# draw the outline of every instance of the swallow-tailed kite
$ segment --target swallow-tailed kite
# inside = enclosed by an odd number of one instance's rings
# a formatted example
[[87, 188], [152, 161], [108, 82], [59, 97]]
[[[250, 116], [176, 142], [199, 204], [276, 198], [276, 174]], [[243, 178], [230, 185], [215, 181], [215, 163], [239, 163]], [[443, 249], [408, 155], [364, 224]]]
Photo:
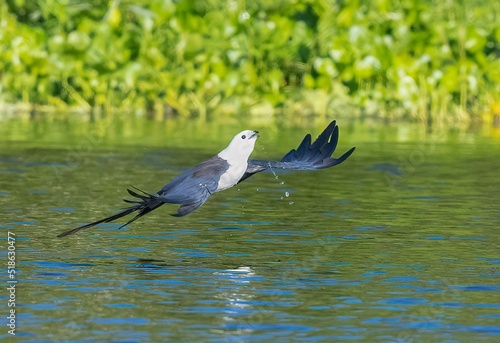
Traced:
[[337, 123], [333, 120], [312, 144], [311, 135], [307, 134], [297, 149], [293, 149], [289, 152], [279, 161], [252, 160], [248, 158], [253, 150], [259, 131], [246, 130], [239, 133], [235, 136], [227, 147], [215, 156], [185, 171], [176, 177], [155, 194], [150, 194], [136, 188], [128, 189], [128, 193], [136, 199], [131, 200], [127, 199], [123, 200], [133, 205], [112, 216], [81, 226], [57, 235], [63, 237], [94, 226], [98, 224], [110, 222], [134, 212], [139, 211], [134, 217], [120, 227], [124, 227], [144, 215], [167, 203], [181, 205], [173, 216], [185, 216], [198, 208], [214, 193], [232, 187], [256, 173], [269, 169], [277, 170], [281, 169], [292, 170], [313, 170], [327, 168], [340, 164], [350, 156], [355, 149], [354, 147], [338, 158], [331, 157], [337, 145], [339, 135]]

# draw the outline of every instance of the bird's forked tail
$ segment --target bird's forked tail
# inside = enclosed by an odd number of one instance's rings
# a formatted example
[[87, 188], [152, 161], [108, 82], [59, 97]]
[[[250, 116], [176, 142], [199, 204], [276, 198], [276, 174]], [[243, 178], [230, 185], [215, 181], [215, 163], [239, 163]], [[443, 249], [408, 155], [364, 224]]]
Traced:
[[119, 229], [123, 228], [137, 219], [159, 207], [165, 203], [156, 195], [150, 194], [133, 187], [142, 194], [128, 188], [127, 190], [129, 194], [137, 199], [132, 200], [124, 199], [125, 202], [135, 204], [113, 215], [102, 219], [59, 234], [57, 237], [64, 237], [76, 233], [80, 231], [97, 225], [101, 223], [107, 223], [115, 220], [134, 212], [139, 211], [132, 219], [119, 227]]

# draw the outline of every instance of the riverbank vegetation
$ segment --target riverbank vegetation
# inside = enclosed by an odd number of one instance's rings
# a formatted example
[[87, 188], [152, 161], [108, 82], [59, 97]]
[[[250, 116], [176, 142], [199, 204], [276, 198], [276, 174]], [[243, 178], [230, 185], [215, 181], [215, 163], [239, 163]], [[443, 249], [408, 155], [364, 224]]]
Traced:
[[0, 4], [0, 102], [4, 105], [26, 106], [35, 111], [46, 109], [67, 111], [76, 109], [91, 112], [140, 112], [155, 116], [196, 116], [200, 117], [298, 115], [372, 115], [388, 118], [407, 118], [425, 121], [452, 121], [474, 119], [500, 101], [500, 4], [491, 0], [452, 1], [442, 0], [406, 1], [396, 0], [356, 1], [307, 0], [285, 1], [240, 1], [96, 0], [91, 2], [76, 0], [8, 0]]

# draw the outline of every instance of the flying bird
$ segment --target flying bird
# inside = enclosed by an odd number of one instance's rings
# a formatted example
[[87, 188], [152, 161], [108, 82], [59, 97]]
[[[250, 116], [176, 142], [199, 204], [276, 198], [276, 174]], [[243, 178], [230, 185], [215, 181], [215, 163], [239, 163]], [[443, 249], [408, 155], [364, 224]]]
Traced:
[[168, 183], [157, 193], [151, 194], [133, 187], [127, 190], [134, 200], [124, 199], [124, 201], [133, 205], [113, 215], [59, 234], [58, 237], [64, 237], [99, 224], [110, 222], [132, 213], [138, 212], [134, 217], [120, 227], [120, 229], [148, 213], [167, 203], [181, 205], [173, 216], [181, 217], [193, 212], [202, 205], [212, 194], [232, 187], [256, 173], [269, 169], [277, 170], [281, 169], [302, 171], [322, 169], [331, 167], [340, 164], [350, 156], [356, 148], [353, 147], [337, 159], [331, 157], [337, 146], [339, 136], [337, 123], [333, 120], [318, 137], [313, 143], [310, 134], [307, 134], [297, 148], [290, 151], [279, 161], [254, 160], [249, 158], [259, 135], [258, 131], [246, 130], [237, 134], [225, 149], [211, 158], [183, 172]]

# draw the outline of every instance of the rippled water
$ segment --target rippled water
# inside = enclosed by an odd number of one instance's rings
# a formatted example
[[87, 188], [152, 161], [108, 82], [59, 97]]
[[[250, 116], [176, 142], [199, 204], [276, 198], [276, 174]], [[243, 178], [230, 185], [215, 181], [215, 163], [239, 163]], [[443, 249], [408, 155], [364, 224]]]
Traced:
[[[228, 137], [212, 138], [206, 146], [195, 141], [189, 147], [156, 146], [133, 139], [125, 144], [105, 140], [82, 153], [67, 147], [79, 145], [78, 134], [66, 146], [61, 139], [40, 137], [41, 144], [11, 135], [3, 140], [0, 152], [0, 229], [5, 248], [8, 230], [16, 234], [17, 290], [16, 295], [17, 335], [24, 342], [339, 342], [491, 342], [500, 340], [499, 261], [500, 145], [497, 139], [472, 135], [463, 139], [426, 137], [422, 140], [381, 139], [385, 129], [379, 126], [376, 136], [341, 127], [339, 154], [356, 144], [358, 150], [343, 165], [323, 171], [279, 175], [277, 180], [272, 173], [259, 174], [232, 189], [217, 194], [195, 213], [181, 219], [169, 216], [177, 207], [167, 205], [118, 232], [119, 223], [105, 225], [62, 239], [54, 237], [66, 229], [103, 217], [124, 206], [125, 188], [131, 185], [154, 192], [181, 170], [204, 159], [225, 146]], [[267, 139], [264, 127], [254, 155], [260, 158], [278, 157], [298, 143], [307, 129], [285, 132]], [[8, 314], [8, 292], [1, 293], [3, 318]], [[7, 250], [2, 247], [1, 257], [7, 264]], [[4, 324], [0, 337], [10, 337]], [[172, 132], [174, 142], [181, 140]]]

